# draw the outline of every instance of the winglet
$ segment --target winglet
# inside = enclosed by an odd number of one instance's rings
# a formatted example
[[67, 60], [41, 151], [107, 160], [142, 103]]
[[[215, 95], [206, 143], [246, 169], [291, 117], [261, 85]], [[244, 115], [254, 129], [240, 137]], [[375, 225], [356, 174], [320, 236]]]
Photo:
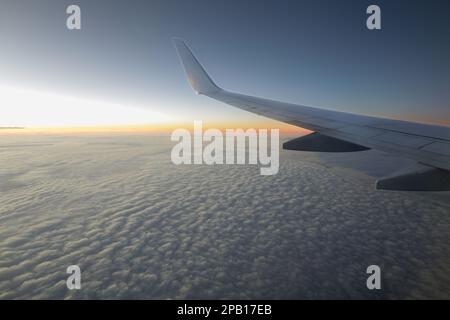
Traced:
[[172, 40], [177, 51], [179, 57], [186, 73], [187, 78], [190, 85], [197, 94], [207, 94], [216, 92], [221, 90], [212, 80], [204, 69], [195, 57], [189, 48], [182, 39], [174, 38]]

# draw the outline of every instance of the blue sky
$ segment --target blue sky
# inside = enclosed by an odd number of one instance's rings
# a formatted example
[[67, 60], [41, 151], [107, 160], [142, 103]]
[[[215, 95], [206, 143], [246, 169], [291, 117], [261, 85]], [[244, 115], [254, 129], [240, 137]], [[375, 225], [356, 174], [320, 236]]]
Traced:
[[[44, 0], [38, 1], [2, 0], [0, 14], [0, 85], [5, 85], [147, 108], [186, 119], [253, 121], [255, 117], [233, 108], [193, 94], [186, 82], [170, 39], [174, 36], [184, 38], [217, 83], [229, 90], [296, 103], [358, 113], [445, 123], [450, 123], [450, 42], [448, 36], [450, 29], [450, 4], [446, 1], [330, 1], [258, 1], [254, 0], [124, 1], [101, 0], [89, 1]], [[79, 4], [82, 10], [82, 31], [68, 31], [65, 26], [65, 8], [70, 4]], [[368, 31], [365, 25], [367, 5], [377, 3], [382, 9], [382, 31]]]

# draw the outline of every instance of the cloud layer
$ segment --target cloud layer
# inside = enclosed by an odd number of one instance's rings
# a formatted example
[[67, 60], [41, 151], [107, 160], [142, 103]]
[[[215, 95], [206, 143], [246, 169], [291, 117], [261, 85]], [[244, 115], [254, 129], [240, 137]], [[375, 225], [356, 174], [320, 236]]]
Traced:
[[[280, 173], [274, 176], [260, 176], [256, 166], [174, 166], [170, 161], [170, 138], [117, 136], [113, 137], [76, 137], [4, 138], [0, 150], [0, 298], [62, 299], [85, 298], [175, 299], [180, 298], [262, 298], [448, 298], [450, 294], [450, 204], [446, 195], [374, 191], [372, 174], [331, 167], [337, 162], [354, 161], [354, 155], [324, 158], [311, 153], [281, 152]], [[366, 289], [366, 267], [372, 264], [381, 265], [383, 291], [375, 292]], [[67, 265], [78, 264], [82, 272], [82, 290], [70, 292], [65, 285]], [[378, 155], [365, 154], [360, 161], [391, 162]]]

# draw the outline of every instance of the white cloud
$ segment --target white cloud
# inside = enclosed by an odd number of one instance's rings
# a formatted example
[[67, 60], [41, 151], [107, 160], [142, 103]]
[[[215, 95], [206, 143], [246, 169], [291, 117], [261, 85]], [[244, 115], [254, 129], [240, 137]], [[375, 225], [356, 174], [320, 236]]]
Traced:
[[[356, 174], [340, 175], [311, 153], [282, 152], [280, 173], [276, 176], [262, 177], [255, 166], [175, 166], [170, 162], [170, 138], [116, 136], [112, 138], [42, 138], [37, 141], [29, 141], [20, 148], [1, 148], [0, 173], [14, 173], [0, 183], [0, 298], [295, 298], [322, 298], [447, 297], [450, 290], [450, 229], [449, 202], [426, 194], [373, 191], [373, 178]], [[382, 267], [384, 290], [380, 293], [369, 292], [365, 286], [365, 268], [370, 264], [378, 264]], [[73, 264], [80, 265], [82, 272], [82, 289], [76, 292], [65, 289], [66, 267]], [[32, 144], [47, 142], [45, 146]]]

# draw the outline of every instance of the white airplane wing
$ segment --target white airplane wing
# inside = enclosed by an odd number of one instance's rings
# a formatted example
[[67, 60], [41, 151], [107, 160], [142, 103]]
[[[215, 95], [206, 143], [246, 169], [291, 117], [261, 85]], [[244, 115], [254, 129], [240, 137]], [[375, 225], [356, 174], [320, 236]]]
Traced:
[[287, 142], [283, 145], [284, 149], [323, 152], [346, 152], [376, 149], [416, 161], [417, 165], [403, 170], [396, 175], [377, 180], [377, 188], [393, 190], [428, 191], [445, 191], [450, 190], [450, 127], [381, 118], [310, 107], [265, 99], [226, 91], [216, 85], [209, 76], [185, 43], [179, 39], [173, 39], [177, 51], [187, 76], [189, 84], [196, 92], [244, 110], [263, 116], [314, 131], [312, 134]]

